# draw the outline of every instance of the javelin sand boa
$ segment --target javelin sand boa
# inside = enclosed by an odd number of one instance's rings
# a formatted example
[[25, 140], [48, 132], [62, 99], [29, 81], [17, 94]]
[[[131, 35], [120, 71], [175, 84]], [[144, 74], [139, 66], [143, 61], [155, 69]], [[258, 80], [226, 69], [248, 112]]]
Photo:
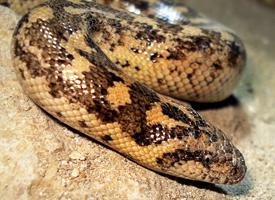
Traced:
[[[42, 4], [23, 17], [15, 30], [12, 51], [14, 64], [23, 87], [32, 100], [49, 113], [61, 121], [116, 150], [130, 159], [146, 167], [159, 172], [190, 179], [223, 184], [236, 184], [245, 176], [246, 168], [243, 156], [226, 137], [223, 132], [204, 120], [199, 114], [186, 104], [159, 94], [149, 88], [149, 87], [163, 94], [186, 100], [201, 102], [213, 102], [222, 100], [231, 94], [240, 77], [245, 61], [245, 53], [242, 43], [230, 30], [199, 15], [191, 9], [180, 4], [172, 4], [167, 0], [145, 2], [141, 1], [118, 1], [106, 0], [98, 3], [82, 0], [53, 0]], [[22, 1], [11, 1], [4, 4], [17, 9]], [[28, 2], [23, 9], [28, 9], [32, 2]]]

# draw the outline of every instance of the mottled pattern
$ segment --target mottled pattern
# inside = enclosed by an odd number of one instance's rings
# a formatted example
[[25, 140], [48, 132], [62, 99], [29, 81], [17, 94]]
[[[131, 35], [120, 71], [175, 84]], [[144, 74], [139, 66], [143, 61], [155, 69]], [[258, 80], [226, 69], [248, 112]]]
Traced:
[[[195, 100], [200, 102], [217, 101], [225, 98], [231, 93], [239, 78], [245, 61], [245, 53], [241, 42], [231, 31], [199, 15], [193, 10], [180, 4], [173, 5], [167, 1], [102, 1], [110, 6], [83, 0], [52, 0], [37, 7], [22, 18], [15, 31], [12, 49], [14, 64], [23, 87], [32, 100], [48, 112], [66, 124], [109, 146], [127, 157], [144, 166], [153, 170], [180, 177], [214, 183], [229, 184], [236, 184], [244, 177], [246, 170], [243, 156], [226, 137], [223, 132], [204, 120], [197, 112], [187, 105], [159, 94], [155, 90], [167, 95], [187, 100]], [[167, 8], [171, 12], [169, 16], [165, 16]]]

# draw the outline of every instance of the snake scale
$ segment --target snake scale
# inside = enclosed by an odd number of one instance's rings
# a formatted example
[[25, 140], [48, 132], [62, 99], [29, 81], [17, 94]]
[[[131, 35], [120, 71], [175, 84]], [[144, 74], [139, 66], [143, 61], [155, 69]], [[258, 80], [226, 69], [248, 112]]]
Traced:
[[[231, 94], [239, 79], [245, 64], [245, 49], [239, 38], [229, 29], [205, 17], [181, 3], [164, 0], [139, 1], [127, 0], [104, 0], [100, 1], [72, 0], [51, 0], [40, 4], [23, 16], [18, 24], [13, 36], [12, 55], [18, 77], [25, 91], [34, 102], [57, 119], [97, 140], [139, 164], [155, 171], [179, 177], [207, 182], [222, 184], [235, 184], [242, 180], [246, 172], [246, 166], [243, 156], [222, 131], [209, 123], [187, 104], [175, 99], [200, 102], [214, 102], [223, 100]], [[30, 0], [1, 2], [14, 8], [22, 6], [26, 9], [36, 4]]]

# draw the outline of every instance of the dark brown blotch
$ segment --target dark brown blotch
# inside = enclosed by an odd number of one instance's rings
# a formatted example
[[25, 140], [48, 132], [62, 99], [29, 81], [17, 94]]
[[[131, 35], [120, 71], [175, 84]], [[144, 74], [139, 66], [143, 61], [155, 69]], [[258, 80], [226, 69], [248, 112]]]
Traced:
[[130, 66], [130, 64], [128, 60], [126, 60], [124, 64], [121, 65], [122, 68], [125, 68]]
[[221, 39], [221, 33], [216, 31], [205, 29], [201, 29], [202, 33], [203, 33], [213, 40], [217, 41], [218, 43]]
[[217, 70], [222, 70], [223, 69], [221, 65], [220, 61], [215, 61], [217, 62], [213, 63], [212, 67], [213, 65], [213, 69], [214, 68]]
[[175, 106], [174, 106], [169, 103], [162, 103], [161, 106], [163, 114], [166, 115], [175, 120], [180, 121], [184, 123], [189, 125], [193, 123], [192, 119], [189, 118], [185, 113]]
[[160, 101], [160, 100], [157, 94], [143, 85], [139, 83], [135, 82], [128, 87], [130, 88], [129, 92], [131, 100], [132, 103], [124, 106], [121, 106], [117, 109], [119, 109], [119, 116], [118, 121], [121, 125], [124, 132], [128, 132], [132, 137], [136, 134], [146, 134], [146, 111], [150, 109], [154, 104], [155, 103]]
[[175, 166], [175, 164], [178, 164], [182, 161], [189, 161], [191, 160], [202, 163], [203, 166], [207, 168], [209, 168], [211, 163], [216, 162], [218, 162], [218, 160], [212, 152], [201, 150], [192, 151], [188, 150], [180, 149], [176, 149], [176, 150], [172, 152], [164, 153], [162, 157], [161, 158], [157, 158], [156, 161], [159, 165], [160, 167], [165, 168], [169, 168]]
[[108, 142], [113, 141], [113, 137], [112, 139], [111, 135], [105, 135], [101, 137], [102, 140], [108, 143]]
[[172, 60], [181, 60], [185, 59], [186, 56], [185, 55], [181, 50], [177, 49], [178, 50], [167, 49], [168, 53], [169, 51], [169, 57], [168, 55], [167, 59]]
[[191, 84], [193, 75], [192, 73], [188, 74], [187, 73], [187, 78]]
[[131, 52], [132, 51], [135, 53], [139, 53], [139, 49], [137, 48], [131, 48]]
[[177, 49], [180, 49], [190, 51], [192, 52], [199, 51], [205, 52], [207, 50], [211, 50], [210, 43], [211, 45], [211, 41], [212, 42], [210, 38], [205, 36], [191, 36], [187, 38], [190, 40], [184, 40], [180, 38], [175, 38], [174, 40], [177, 44]]
[[113, 42], [112, 44], [111, 42], [109, 50], [112, 52], [113, 52], [116, 46]]
[[[33, 54], [26, 50], [20, 45], [19, 44], [19, 43], [16, 39], [14, 47], [15, 55], [19, 57], [21, 61], [25, 62], [29, 73], [30, 73], [31, 77], [34, 78], [44, 76], [48, 74], [47, 69], [43, 68], [40, 67], [40, 63], [37, 57]], [[21, 75], [23, 75], [22, 73]]]
[[144, 40], [148, 42], [147, 43], [148, 47], [151, 43], [155, 41], [159, 43], [164, 42], [166, 40], [165, 36], [162, 35], [157, 32], [159, 31], [155, 29], [154, 30], [152, 26], [144, 23], [138, 24], [139, 26], [139, 31], [137, 32], [135, 37], [136, 39], [144, 41]]
[[139, 66], [135, 66], [135, 70], [138, 71], [140, 71], [141, 70]]
[[151, 53], [150, 55], [150, 59], [153, 63], [157, 62], [157, 58], [163, 57], [159, 54], [157, 53]]
[[80, 120], [79, 122], [79, 126], [83, 128], [88, 128], [88, 126], [84, 120]]
[[165, 82], [165, 80], [161, 78], [157, 79], [157, 82], [160, 84], [164, 84]]
[[136, 143], [142, 146], [147, 146], [153, 144], [162, 144], [162, 142], [177, 138], [177, 139], [182, 140], [187, 137], [189, 136], [190, 129], [187, 128], [182, 126], [177, 126], [170, 129], [167, 127], [160, 124], [154, 124], [156, 125], [148, 126], [144, 127], [144, 131], [142, 135], [140, 132], [139, 132], [133, 135], [134, 140], [135, 138]]
[[199, 112], [196, 112], [193, 108], [189, 107], [188, 109], [187, 107], [187, 110], [190, 114], [191, 115], [195, 118], [195, 120], [194, 124], [199, 127], [209, 127], [209, 124], [201, 117], [202, 116], [197, 113]]
[[62, 113], [61, 112], [57, 112], [56, 115], [58, 117], [63, 117]]
[[108, 25], [109, 25], [114, 29], [116, 34], [121, 34], [124, 29], [124, 28], [120, 22], [119, 20], [115, 19], [107, 19], [107, 21]]

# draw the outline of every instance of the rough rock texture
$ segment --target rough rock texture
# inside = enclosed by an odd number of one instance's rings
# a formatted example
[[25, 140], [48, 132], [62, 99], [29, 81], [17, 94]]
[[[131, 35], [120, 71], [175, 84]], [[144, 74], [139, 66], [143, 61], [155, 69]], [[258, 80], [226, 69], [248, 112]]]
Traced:
[[212, 122], [230, 134], [236, 145], [244, 154], [248, 168], [247, 176], [241, 184], [233, 186], [218, 186], [164, 176], [148, 170], [128, 160], [116, 153], [56, 121], [32, 103], [23, 92], [16, 78], [10, 59], [10, 43], [13, 30], [18, 19], [13, 12], [6, 8], [0, 6], [0, 133], [0, 193], [1, 199], [211, 199], [272, 199], [275, 195], [275, 117], [274, 106], [275, 100], [274, 79], [275, 65], [275, 29], [274, 25], [275, 17], [274, 10], [262, 6], [255, 1], [247, 0], [204, 0], [193, 0], [190, 4], [213, 18], [217, 19], [237, 31], [244, 41], [248, 51], [248, 65], [242, 82], [236, 91], [235, 96], [222, 103], [209, 105], [193, 105], [198, 109]]

